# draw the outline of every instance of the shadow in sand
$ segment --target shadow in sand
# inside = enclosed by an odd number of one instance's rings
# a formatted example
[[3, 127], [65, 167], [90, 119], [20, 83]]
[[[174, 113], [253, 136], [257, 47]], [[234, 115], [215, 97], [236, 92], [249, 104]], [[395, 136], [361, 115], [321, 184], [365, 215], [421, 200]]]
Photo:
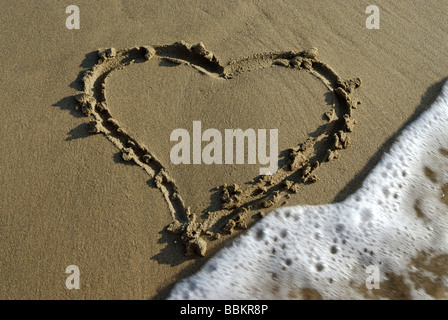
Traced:
[[236, 238], [240, 233], [244, 233], [244, 231], [238, 232], [209, 249], [206, 257], [200, 257], [196, 256], [193, 258], [185, 257], [185, 248], [174, 242], [179, 240], [178, 236], [170, 233], [165, 229], [165, 230], [158, 232], [161, 236], [158, 242], [167, 244], [167, 246], [150, 259], [164, 264], [168, 264], [172, 267], [188, 262], [188, 264], [179, 271], [171, 282], [166, 284], [157, 290], [157, 294], [150, 299], [155, 300], [163, 300], [167, 299], [171, 291], [176, 284], [183, 279], [190, 276], [196, 272], [211, 258], [223, 248]]
[[193, 257], [189, 257], [185, 256], [185, 247], [179, 244], [179, 236], [168, 232], [165, 227], [164, 230], [160, 231], [158, 242], [160, 244], [165, 244], [165, 247], [150, 259], [155, 261], [159, 264], [167, 265], [171, 267], [175, 267], [190, 261], [186, 267], [183, 267], [180, 272], [176, 274], [175, 278], [171, 282], [166, 284], [158, 290], [156, 296], [151, 299], [156, 300], [162, 300], [166, 299], [175, 284], [182, 279], [189, 276], [195, 272], [208, 260], [207, 258]]
[[90, 123], [83, 123], [78, 126], [70, 130], [68, 133], [69, 136], [66, 139], [66, 141], [70, 141], [78, 139], [86, 138], [92, 135], [91, 134], [89, 131], [90, 131], [92, 126], [91, 125]]
[[85, 117], [84, 115], [75, 108], [77, 102], [75, 97], [74, 96], [70, 96], [62, 99], [56, 103], [51, 106], [58, 107], [62, 110], [67, 111], [69, 111], [71, 116], [78, 118], [82, 118]]
[[80, 66], [83, 70], [79, 73], [77, 77], [70, 85], [70, 87], [78, 91], [82, 91], [84, 89], [83, 87], [82, 78], [84, 75], [86, 69], [90, 69], [91, 68], [97, 63], [98, 63], [98, 55], [97, 51], [92, 51], [94, 52], [87, 53], [84, 58], [84, 59], [80, 65]]
[[[77, 78], [68, 86], [78, 91], [83, 91], [83, 86], [82, 79], [84, 75], [86, 68], [90, 68], [94, 66], [98, 61], [98, 56], [96, 51], [86, 54], [84, 59], [80, 66], [83, 70], [79, 72]], [[77, 102], [75, 96], [71, 96], [63, 98], [51, 106], [57, 107], [65, 111], [69, 111], [70, 115], [77, 118], [86, 118], [80, 111], [76, 110], [76, 106]], [[87, 123], [83, 123], [77, 127], [72, 129], [68, 132], [69, 137], [66, 138], [66, 141], [69, 141], [82, 138], [85, 138], [89, 136], [90, 125]]]

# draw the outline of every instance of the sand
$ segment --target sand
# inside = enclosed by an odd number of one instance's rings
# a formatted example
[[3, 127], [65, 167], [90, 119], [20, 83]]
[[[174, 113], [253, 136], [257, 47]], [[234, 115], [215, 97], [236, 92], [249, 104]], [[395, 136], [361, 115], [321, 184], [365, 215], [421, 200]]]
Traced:
[[[368, 30], [365, 24], [368, 2], [300, 1], [275, 2], [269, 1], [219, 3], [203, 1], [168, 1], [160, 2], [126, 1], [79, 1], [81, 24], [79, 30], [67, 30], [65, 6], [57, 1], [5, 3], [2, 7], [2, 96], [3, 106], [0, 110], [2, 146], [0, 180], [4, 186], [0, 204], [0, 267], [1, 273], [0, 299], [164, 299], [176, 281], [195, 272], [208, 258], [274, 207], [281, 205], [333, 203], [342, 200], [355, 191], [400, 130], [433, 102], [447, 76], [446, 44], [447, 40], [446, 4], [436, 0], [416, 3], [377, 1], [381, 16], [380, 30]], [[337, 160], [316, 159], [320, 164], [296, 175], [294, 192], [283, 191], [273, 205], [228, 217], [221, 211], [217, 220], [235, 230], [232, 234], [192, 224], [186, 208], [200, 219], [207, 219], [205, 212], [216, 211], [223, 202], [219, 191], [210, 188], [237, 183], [243, 191], [251, 187], [250, 181], [257, 177], [260, 165], [171, 165], [168, 154], [174, 143], [169, 141], [169, 135], [176, 127], [191, 130], [193, 120], [202, 120], [204, 128], [279, 129], [279, 152], [293, 148], [294, 160], [307, 138], [317, 139], [316, 129], [333, 121], [344, 125], [342, 141], [349, 136], [349, 148], [337, 148]], [[85, 90], [83, 83], [84, 72], [98, 63], [97, 49], [116, 48], [117, 52], [136, 47], [154, 48], [159, 63], [136, 63], [111, 73], [105, 81], [105, 100], [119, 126], [105, 128], [111, 132], [123, 127], [127, 136], [140, 144], [123, 145], [129, 152], [123, 153], [120, 146], [102, 133], [92, 135], [92, 113], [87, 118], [75, 97]], [[317, 60], [330, 67], [342, 80], [361, 78], [362, 85], [354, 90], [350, 118], [356, 120], [354, 128], [344, 120], [344, 113], [325, 115], [337, 101], [323, 81], [305, 70], [296, 70], [290, 60], [309, 48], [318, 48]], [[181, 61], [163, 59], [160, 48], [181, 41], [191, 45], [202, 43], [214, 56], [199, 50], [207, 62], [185, 59], [185, 54], [170, 56]], [[77, 264], [81, 275], [81, 290], [67, 290], [65, 268]], [[231, 79], [214, 79], [233, 61], [244, 68], [257, 69], [241, 73]], [[191, 228], [174, 228], [172, 223], [178, 220], [204, 233], [207, 251], [199, 258], [203, 242], [187, 233]], [[154, 167], [132, 160], [136, 151], [156, 155], [159, 163]], [[170, 194], [179, 193], [183, 200], [180, 210], [170, 208]], [[334, 158], [327, 145], [313, 150], [322, 157]], [[159, 187], [150, 172], [166, 168]], [[283, 190], [292, 187], [280, 176], [268, 185], [280, 185]], [[230, 199], [236, 188], [221, 189], [225, 199]], [[186, 258], [187, 244], [194, 239], [193, 255]], [[169, 224], [181, 234], [172, 234], [167, 229]], [[253, 199], [249, 196], [241, 200], [242, 206]], [[308, 174], [312, 181], [300, 179]]]

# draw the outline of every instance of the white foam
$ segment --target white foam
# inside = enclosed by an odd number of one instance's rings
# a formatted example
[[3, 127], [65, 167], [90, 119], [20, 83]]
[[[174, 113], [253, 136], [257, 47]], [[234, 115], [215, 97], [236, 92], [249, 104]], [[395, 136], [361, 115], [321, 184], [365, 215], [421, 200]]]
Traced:
[[[308, 288], [308, 292], [317, 292], [325, 299], [363, 299], [375, 296], [381, 298], [396, 297], [420, 299], [425, 298], [442, 297], [447, 294], [448, 280], [446, 275], [415, 261], [420, 252], [425, 252], [429, 260], [448, 253], [448, 201], [444, 202], [443, 188], [448, 182], [448, 158], [441, 148], [448, 149], [448, 84], [444, 85], [441, 95], [431, 107], [405, 129], [389, 151], [364, 181], [362, 188], [341, 203], [318, 206], [299, 206], [282, 208], [272, 212], [251, 228], [248, 232], [207, 262], [199, 272], [179, 282], [171, 291], [170, 299], [280, 299], [303, 298], [304, 288]], [[371, 265], [378, 266], [380, 290], [366, 288], [366, 268]], [[425, 276], [432, 286], [419, 282]], [[434, 284], [440, 288], [434, 290]]]

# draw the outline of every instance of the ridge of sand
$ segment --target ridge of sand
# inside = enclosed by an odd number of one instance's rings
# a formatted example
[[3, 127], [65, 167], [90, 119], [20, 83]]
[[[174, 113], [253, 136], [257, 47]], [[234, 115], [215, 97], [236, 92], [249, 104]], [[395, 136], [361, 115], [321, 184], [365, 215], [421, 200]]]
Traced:
[[[317, 49], [313, 48], [302, 52], [292, 51], [268, 52], [230, 61], [226, 66], [222, 66], [216, 56], [201, 43], [190, 45], [182, 41], [171, 45], [145, 46], [119, 50], [112, 48], [98, 51], [98, 63], [86, 72], [83, 78], [84, 91], [77, 96], [78, 110], [92, 119], [90, 133], [102, 133], [121, 151], [123, 160], [134, 163], [143, 169], [161, 192], [170, 211], [173, 221], [168, 228], [169, 231], [179, 234], [186, 247], [187, 256], [198, 254], [204, 257], [207, 249], [207, 239], [217, 239], [220, 235], [219, 230], [231, 234], [234, 228], [247, 228], [248, 217], [256, 214], [263, 215], [259, 210], [276, 206], [284, 198], [288, 198], [290, 193], [296, 193], [299, 183], [312, 183], [318, 181], [316, 171], [320, 165], [339, 157], [338, 150], [348, 148], [350, 144], [349, 132], [353, 131], [355, 121], [352, 116], [352, 110], [357, 108], [360, 102], [351, 98], [350, 94], [362, 84], [359, 78], [343, 81], [331, 67], [318, 59]], [[186, 205], [173, 178], [167, 171], [162, 162], [144, 145], [131, 136], [112, 115], [108, 107], [105, 95], [107, 77], [113, 72], [134, 63], [145, 63], [156, 55], [171, 63], [188, 65], [202, 73], [215, 79], [229, 80], [243, 73], [258, 69], [276, 67], [291, 68], [308, 72], [319, 79], [337, 97], [337, 101], [325, 115], [328, 122], [316, 137], [310, 137], [304, 142], [288, 149], [289, 159], [275, 174], [254, 178], [246, 189], [242, 189], [236, 184], [220, 186], [222, 206], [220, 210], [208, 213], [207, 217], [200, 217]]]

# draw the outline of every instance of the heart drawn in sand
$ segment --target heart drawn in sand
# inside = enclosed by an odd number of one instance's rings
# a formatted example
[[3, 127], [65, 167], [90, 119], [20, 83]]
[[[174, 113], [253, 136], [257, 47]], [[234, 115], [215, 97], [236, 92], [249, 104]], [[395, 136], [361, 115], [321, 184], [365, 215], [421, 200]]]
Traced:
[[[186, 247], [186, 255], [206, 255], [207, 240], [215, 239], [223, 233], [232, 233], [234, 228], [247, 228], [247, 219], [262, 209], [274, 207], [284, 198], [288, 198], [291, 193], [297, 193], [299, 184], [317, 182], [316, 170], [324, 163], [339, 157], [338, 150], [348, 148], [350, 144], [348, 133], [353, 130], [355, 123], [351, 113], [361, 103], [351, 98], [350, 94], [361, 85], [360, 79], [342, 80], [332, 68], [318, 59], [317, 50], [269, 52], [234, 60], [223, 66], [212, 52], [208, 51], [202, 43], [190, 45], [180, 41], [171, 45], [147, 46], [118, 50], [112, 48], [98, 51], [98, 63], [86, 71], [83, 77], [84, 91], [76, 96], [78, 103], [76, 107], [92, 120], [91, 133], [102, 134], [120, 150], [123, 160], [131, 162], [140, 167], [147, 173], [153, 183], [161, 192], [170, 211], [173, 221], [168, 227], [168, 231], [179, 234]], [[287, 68], [309, 73], [319, 79], [336, 98], [332, 108], [324, 114], [327, 122], [319, 133], [288, 149], [287, 161], [272, 175], [256, 177], [243, 188], [235, 184], [224, 185], [219, 188], [221, 203], [220, 209], [201, 216], [191, 211], [181, 196], [181, 192], [164, 164], [143, 144], [130, 134], [111, 113], [105, 95], [105, 80], [113, 71], [121, 69], [134, 63], [145, 63], [156, 56], [177, 65], [186, 65], [205, 75], [229, 81], [241, 74], [259, 69], [275, 68]]]

